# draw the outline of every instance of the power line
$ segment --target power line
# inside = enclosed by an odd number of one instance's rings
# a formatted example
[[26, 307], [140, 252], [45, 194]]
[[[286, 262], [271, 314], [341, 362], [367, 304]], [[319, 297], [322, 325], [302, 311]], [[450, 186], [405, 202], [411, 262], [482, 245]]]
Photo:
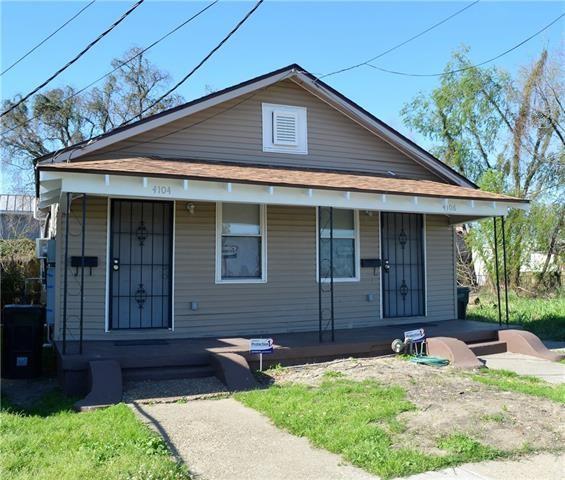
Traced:
[[565, 16], [565, 14], [562, 14], [544, 27], [512, 47], [497, 55], [489, 59], [476, 64], [445, 72], [428, 74], [414, 73], [403, 72], [387, 69], [368, 63], [366, 65], [374, 69], [388, 73], [398, 75], [416, 77], [432, 77], [443, 76], [462, 72], [467, 70], [474, 69], [494, 61], [510, 53], [523, 45], [542, 33], [556, 23]]
[[12, 69], [15, 66], [32, 53], [38, 48], [51, 38], [62, 29], [76, 18], [83, 12], [93, 4], [94, 4], [96, 0], [93, 0], [81, 9], [65, 22], [50, 34], [42, 40], [31, 49], [19, 58], [7, 68], [0, 73], [0, 76]]
[[127, 124], [138, 117], [140, 118], [144, 113], [148, 111], [160, 102], [183, 84], [217, 51], [228, 41], [230, 37], [236, 33], [237, 31], [258, 8], [265, 0], [259, 0], [223, 39], [186, 75], [170, 89], [148, 106], [141, 110], [138, 114], [122, 123], [118, 128]]
[[[124, 66], [142, 55], [152, 48], [189, 23], [221, 0], [215, 0], [209, 4], [165, 34], [156, 40], [133, 56], [126, 60], [119, 63], [119, 65], [90, 83], [84, 87], [62, 100], [65, 102], [79, 95], [92, 86], [115, 72]], [[1, 136], [13, 131], [22, 126], [23, 126], [40, 117], [40, 115], [36, 115], [10, 129], [1, 132]]]
[[47, 79], [1, 114], [0, 117], [4, 116], [16, 108], [39, 90], [45, 86], [78, 60], [96, 44], [116, 27], [128, 16], [146, 0], [139, 0], [116, 21], [107, 29], [103, 32], [94, 40], [87, 45], [83, 50]]
[[476, 0], [453, 13], [447, 17], [432, 25], [419, 33], [396, 45], [363, 62], [340, 69], [320, 76], [319, 79], [345, 72], [362, 66], [368, 65], [369, 63], [382, 57], [422, 36], [465, 11], [480, 2], [480, 0]]

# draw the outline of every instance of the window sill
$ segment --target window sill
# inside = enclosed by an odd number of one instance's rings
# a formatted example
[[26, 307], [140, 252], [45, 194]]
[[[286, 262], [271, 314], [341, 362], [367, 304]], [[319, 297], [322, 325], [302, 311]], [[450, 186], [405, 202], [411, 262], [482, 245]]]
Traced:
[[[351, 277], [353, 278], [334, 278], [333, 281], [335, 283], [345, 283], [356, 282], [360, 282], [360, 278], [356, 277]], [[322, 279], [322, 283], [330, 283], [330, 279]], [[316, 283], [320, 283], [318, 279], [316, 279]]]
[[230, 280], [226, 279], [216, 279], [214, 284], [263, 284], [267, 283], [267, 279], [234, 279]]

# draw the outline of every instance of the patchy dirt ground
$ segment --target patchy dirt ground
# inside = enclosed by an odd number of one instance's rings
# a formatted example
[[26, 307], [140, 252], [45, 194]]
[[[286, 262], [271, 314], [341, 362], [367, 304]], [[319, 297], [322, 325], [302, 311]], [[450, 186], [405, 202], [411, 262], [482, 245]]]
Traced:
[[484, 444], [503, 450], [555, 450], [561, 448], [565, 439], [565, 407], [552, 401], [512, 392], [503, 392], [479, 383], [452, 367], [440, 368], [414, 364], [398, 358], [378, 358], [356, 359], [351, 358], [323, 363], [272, 369], [267, 372], [275, 383], [294, 382], [315, 385], [322, 381], [329, 371], [338, 372], [348, 378], [355, 380], [373, 379], [383, 384], [397, 384], [406, 390], [408, 399], [418, 407], [415, 411], [404, 413], [398, 418], [406, 424], [406, 430], [396, 438], [400, 438], [399, 444], [409, 442], [418, 448], [429, 453], [442, 454], [442, 450], [436, 448], [437, 439], [442, 436], [457, 433], [469, 435]]

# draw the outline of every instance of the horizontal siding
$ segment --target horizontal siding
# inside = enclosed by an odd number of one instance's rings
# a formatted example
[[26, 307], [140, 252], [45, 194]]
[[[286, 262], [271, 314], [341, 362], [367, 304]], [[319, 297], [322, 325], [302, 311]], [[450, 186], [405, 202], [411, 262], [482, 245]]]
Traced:
[[[324, 168], [384, 174], [391, 170], [402, 177], [437, 180], [438, 177], [356, 123], [289, 80], [285, 80], [259, 91], [216, 106], [119, 143], [100, 151], [97, 157], [108, 158], [136, 155], [156, 155], [168, 158], [188, 158], [192, 159], [316, 168]], [[307, 107], [308, 129], [308, 155], [298, 155], [262, 152], [261, 102]]]
[[[104, 332], [106, 271], [106, 228], [107, 200], [103, 198], [88, 198], [86, 255], [98, 255], [100, 267], [93, 269], [92, 277], [85, 271], [85, 304], [84, 337], [88, 339], [160, 338], [210, 336], [228, 336], [314, 330], [318, 329], [318, 289], [316, 279], [316, 230], [315, 209], [310, 207], [267, 206], [268, 283], [263, 284], [215, 284], [215, 203], [196, 203], [193, 216], [187, 211], [185, 202], [177, 202], [175, 222], [175, 332], [167, 330], [141, 330]], [[428, 314], [427, 318], [380, 319], [380, 272], [362, 268], [360, 282], [335, 283], [335, 314], [336, 328], [377, 326], [387, 323], [412, 323], [416, 321], [434, 321], [454, 318], [455, 308], [452, 231], [444, 216], [428, 216], [426, 220], [428, 272]], [[378, 216], [359, 212], [361, 258], [374, 258], [379, 256]], [[79, 278], [69, 266], [68, 339], [77, 339], [79, 328]], [[80, 255], [80, 199], [72, 205], [69, 255]], [[58, 268], [59, 298], [56, 337], [61, 338], [62, 268]], [[62, 265], [63, 230], [60, 226], [58, 242], [58, 265]], [[192, 311], [189, 304], [193, 301], [198, 302], [198, 310]], [[368, 301], [368, 294], [375, 294], [375, 301]]]

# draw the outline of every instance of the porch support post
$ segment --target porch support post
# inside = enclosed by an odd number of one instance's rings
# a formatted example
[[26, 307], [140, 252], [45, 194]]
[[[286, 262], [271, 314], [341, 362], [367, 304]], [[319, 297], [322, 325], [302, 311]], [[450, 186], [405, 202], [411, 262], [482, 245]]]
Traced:
[[322, 285], [322, 244], [322, 209], [319, 207], [317, 207], [318, 223], [318, 233], [317, 231], [318, 239], [318, 296], [319, 318], [319, 342], [322, 343], [322, 292], [323, 294]]
[[69, 225], [70, 207], [71, 193], [67, 191], [66, 195], [65, 240], [64, 258], [63, 286], [63, 354], [66, 354], [66, 344], [67, 322], [67, 308], [68, 286], [68, 254], [69, 232]]
[[509, 281], [508, 283], [507, 262], [506, 244], [505, 231], [505, 217], [501, 215], [502, 233], [503, 259], [504, 288], [505, 290], [505, 318], [506, 326], [508, 329], [509, 321], [509, 315], [508, 292], [508, 287]]
[[333, 207], [329, 207], [330, 219], [330, 296], [331, 308], [331, 339], [333, 343], [335, 340], [334, 323], [334, 279], [333, 256], [333, 234], [334, 236], [333, 227]]
[[499, 266], [498, 249], [497, 226], [497, 217], [493, 217], [494, 235], [494, 242], [495, 264], [495, 270], [496, 270], [495, 274], [497, 295], [498, 320], [499, 325], [500, 327], [502, 323], [501, 319], [502, 315], [501, 308], [501, 297], [499, 275]]
[[84, 280], [85, 258], [85, 247], [86, 225], [86, 213], [87, 195], [83, 193], [82, 200], [82, 217], [81, 240], [81, 272], [80, 295], [80, 322], [79, 345], [79, 354], [83, 354], [83, 329], [84, 307]]

